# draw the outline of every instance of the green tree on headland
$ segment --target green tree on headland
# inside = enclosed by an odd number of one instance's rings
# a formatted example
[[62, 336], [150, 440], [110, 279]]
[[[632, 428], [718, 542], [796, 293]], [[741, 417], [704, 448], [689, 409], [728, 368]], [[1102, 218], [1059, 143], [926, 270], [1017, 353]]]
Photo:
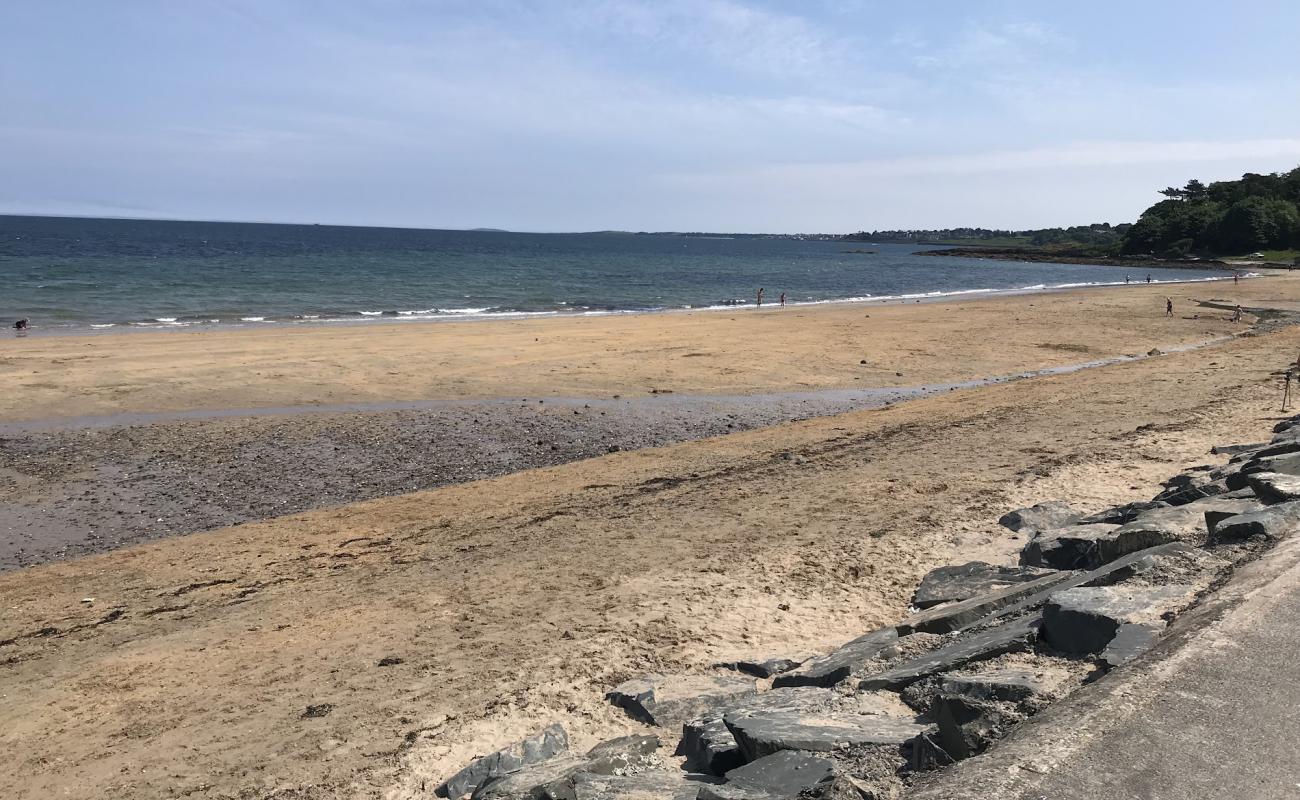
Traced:
[[1215, 182], [1207, 185], [1193, 179], [1181, 188], [1170, 187], [1160, 191], [1166, 198], [1147, 209], [1123, 237], [1120, 250], [1127, 254], [1151, 254], [1169, 257], [1184, 257], [1190, 254], [1238, 254], [1256, 250], [1300, 247], [1300, 167], [1289, 172], [1265, 174], [1247, 173], [1240, 180]]

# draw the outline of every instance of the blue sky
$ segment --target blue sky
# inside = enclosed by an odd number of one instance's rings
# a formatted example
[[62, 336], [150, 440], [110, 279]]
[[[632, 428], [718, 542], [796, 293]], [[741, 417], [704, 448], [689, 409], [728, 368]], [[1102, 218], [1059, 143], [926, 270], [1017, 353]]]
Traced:
[[33, 0], [0, 7], [0, 213], [44, 213], [530, 230], [830, 231], [964, 225], [1024, 227], [1132, 220], [1166, 184], [1288, 169], [1300, 163], [1300, 86], [1295, 67], [1300, 5], [1293, 2], [1174, 0], [1074, 3], [693, 0], [448, 1], [128, 0]]

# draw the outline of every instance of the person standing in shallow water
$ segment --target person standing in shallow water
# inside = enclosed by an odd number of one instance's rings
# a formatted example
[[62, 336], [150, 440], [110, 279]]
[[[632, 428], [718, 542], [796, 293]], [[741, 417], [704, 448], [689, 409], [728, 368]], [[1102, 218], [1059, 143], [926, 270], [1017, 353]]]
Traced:
[[29, 326], [29, 320], [26, 318], [22, 318], [15, 322], [12, 327], [19, 332], [25, 332]]
[[786, 293], [782, 292], [779, 297], [779, 306], [784, 308], [786, 304]]
[[763, 301], [765, 289], [764, 288], [760, 288], [757, 293], [757, 306], [761, 308]]
[[1173, 308], [1173, 304], [1171, 299], [1167, 298], [1166, 303], [1166, 317], [1174, 317]]

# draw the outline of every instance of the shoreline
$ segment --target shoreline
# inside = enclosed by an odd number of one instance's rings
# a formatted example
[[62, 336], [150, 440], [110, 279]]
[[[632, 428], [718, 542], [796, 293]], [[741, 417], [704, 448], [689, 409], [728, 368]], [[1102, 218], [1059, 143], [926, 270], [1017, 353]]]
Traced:
[[1080, 256], [1023, 250], [1019, 248], [964, 246], [945, 246], [941, 249], [918, 251], [911, 254], [918, 256], [940, 256], [973, 258], [1030, 263], [1051, 263], [1132, 268], [1167, 269], [1237, 270], [1232, 263], [1219, 259], [1211, 259], [1191, 261], [1156, 258], [1149, 259], [1100, 256]]
[[[625, 399], [579, 398], [449, 400], [350, 406], [232, 409], [0, 423], [0, 442], [10, 461], [21, 460], [26, 479], [0, 496], [0, 572], [106, 552], [146, 542], [417, 491], [422, 491], [632, 450], [655, 448], [821, 417], [887, 407], [957, 391], [1061, 375], [1156, 357], [1149, 354], [1115, 357], [954, 383], [911, 387], [842, 389], [747, 396], [659, 395]], [[1230, 337], [1169, 349], [1170, 354], [1219, 345]], [[256, 465], [253, 469], [229, 469], [233, 465]]]
[[[206, 333], [220, 331], [329, 328], [386, 325], [436, 324], [549, 319], [572, 319], [671, 314], [687, 314], [747, 310], [764, 311], [748, 300], [742, 302], [698, 306], [574, 311], [553, 310], [535, 311], [502, 310], [468, 313], [462, 310], [420, 312], [391, 310], [347, 312], [347, 316], [302, 318], [297, 316], [283, 319], [243, 318], [237, 321], [161, 319], [29, 328], [23, 337], [94, 337], [119, 334], [169, 332]], [[1144, 282], [1105, 281], [1031, 285], [1013, 288], [973, 288], [874, 296], [870, 295], [788, 302], [785, 309], [800, 309], [847, 305], [892, 305], [959, 301], [965, 298], [1011, 297], [1086, 289], [1146, 285], [1172, 286], [1230, 280], [1231, 275]], [[1029, 263], [1065, 263], [1100, 266], [1120, 266], [1095, 260], [1057, 261], [1007, 257], [996, 259]], [[775, 300], [766, 304], [768, 312], [782, 309]], [[1241, 278], [1267, 277], [1266, 273], [1252, 271]], [[996, 258], [992, 256], [960, 253], [961, 257]], [[939, 251], [919, 251], [916, 255], [943, 254]], [[1181, 264], [1176, 268], [1197, 269], [1195, 265]], [[1157, 264], [1153, 268], [1173, 268], [1165, 264]]]

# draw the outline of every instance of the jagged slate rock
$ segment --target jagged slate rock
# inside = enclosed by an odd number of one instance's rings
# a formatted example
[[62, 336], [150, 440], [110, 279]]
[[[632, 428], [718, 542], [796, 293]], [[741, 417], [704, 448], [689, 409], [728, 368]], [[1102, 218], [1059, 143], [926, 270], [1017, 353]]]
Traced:
[[1187, 585], [1176, 584], [1166, 586], [1144, 587], [1115, 586], [1111, 587], [1078, 587], [1054, 593], [1043, 611], [1043, 639], [1061, 652], [1084, 654], [1100, 652], [1113, 640], [1119, 628], [1126, 624], [1162, 624], [1164, 615], [1180, 611], [1195, 600], [1195, 588]]
[[1132, 521], [1143, 512], [1155, 509], [1168, 507], [1170, 505], [1162, 501], [1139, 501], [1113, 507], [1089, 516], [1081, 518], [1075, 523], [1082, 525], [1100, 523], [1122, 525]]
[[1280, 433], [1291, 428], [1295, 427], [1300, 424], [1300, 415], [1298, 415], [1278, 422], [1272, 429], [1274, 433]]
[[686, 768], [711, 774], [720, 775], [744, 763], [744, 759], [734, 737], [721, 718], [695, 720], [684, 723], [682, 736], [676, 754], [685, 757]]
[[1211, 453], [1218, 455], [1237, 455], [1243, 453], [1253, 453], [1258, 450], [1267, 446], [1267, 443], [1256, 443], [1254, 444], [1245, 444], [1225, 445], [1215, 446], [1211, 448]]
[[660, 745], [659, 737], [651, 735], [633, 735], [616, 738], [596, 745], [584, 757], [563, 756], [528, 765], [518, 770], [485, 782], [473, 793], [473, 800], [574, 800], [578, 793], [575, 787], [576, 776], [581, 774], [602, 775], [619, 775], [642, 771], [657, 765], [654, 754]]
[[1048, 679], [1043, 673], [1025, 669], [999, 668], [980, 671], [943, 675], [939, 688], [940, 694], [959, 695], [979, 700], [1019, 703], [1034, 696], [1050, 693], [1060, 682]]
[[744, 714], [775, 710], [814, 712], [829, 709], [837, 697], [834, 693], [815, 687], [795, 687], [791, 688], [777, 688], [742, 700], [721, 710], [717, 717], [689, 721], [683, 725], [682, 737], [676, 754], [685, 756], [688, 769], [720, 775], [744, 762], [743, 756], [730, 730], [722, 721], [722, 713]]
[[977, 700], [968, 696], [939, 694], [931, 706], [931, 715], [937, 726], [936, 742], [946, 755], [955, 760], [962, 760], [981, 753], [997, 736], [996, 732], [1001, 720], [996, 708], [989, 703]]
[[1155, 509], [1141, 514], [1131, 522], [1120, 527], [1119, 532], [1125, 535], [1138, 534], [1146, 534], [1164, 541], [1172, 541], [1177, 540], [1199, 542], [1205, 540], [1207, 533], [1204, 524], [1204, 503], [1220, 502], [1211, 499], [1179, 506]]
[[785, 711], [772, 711], [753, 714], [729, 714], [724, 717], [746, 759], [753, 760], [783, 750], [798, 750], [814, 752], [831, 752], [848, 746], [869, 744], [902, 745], [928, 728], [907, 718], [885, 715], [828, 712], [808, 713]]
[[1226, 519], [1243, 514], [1259, 511], [1265, 508], [1264, 504], [1257, 499], [1253, 499], [1241, 501], [1240, 504], [1229, 507], [1219, 507], [1207, 509], [1204, 514], [1207, 530], [1211, 538], [1215, 536], [1219, 523]]
[[840, 774], [835, 776], [829, 781], [818, 785], [808, 790], [799, 795], [800, 800], [881, 800], [886, 796], [875, 787], [871, 786], [850, 775]]
[[1085, 584], [1085, 586], [1109, 586], [1141, 576], [1145, 585], [1179, 583], [1197, 586], [1198, 590], [1206, 588], [1230, 565], [1228, 561], [1200, 548], [1184, 542], [1176, 542], [1166, 546], [1139, 553], [1124, 565]]
[[435, 788], [435, 794], [442, 797], [459, 798], [493, 779], [516, 771], [527, 765], [540, 762], [567, 751], [569, 742], [566, 733], [560, 724], [551, 724], [533, 736], [475, 760]]
[[907, 617], [896, 626], [900, 636], [916, 632], [939, 634], [952, 632], [971, 625], [996, 610], [1048, 589], [1071, 577], [1071, 572], [1052, 571], [1036, 579], [1004, 587], [996, 591], [951, 604], [932, 608]]
[[830, 687], [845, 679], [868, 662], [877, 658], [882, 652], [896, 643], [899, 637], [894, 626], [870, 632], [847, 643], [829, 654], [809, 660], [797, 669], [777, 676], [773, 683], [773, 688], [807, 686]]
[[600, 775], [584, 772], [577, 773], [573, 779], [573, 800], [695, 800], [704, 789], [720, 783], [720, 779], [712, 776], [694, 774], [669, 767], [662, 767], [624, 775]]
[[1273, 442], [1257, 451], [1255, 455], [1258, 459], [1267, 457], [1300, 452], [1300, 440], [1292, 436], [1285, 438], [1275, 438]]
[[1047, 566], [1059, 569], [1092, 569], [1128, 553], [1165, 543], [1174, 539], [1166, 533], [1139, 529], [1126, 530], [1123, 526], [1094, 523], [1045, 531], [1026, 545], [1021, 552], [1020, 559], [1022, 564], [1034, 566]]
[[1219, 520], [1214, 523], [1213, 534], [1216, 540], [1239, 540], [1261, 535], [1271, 539], [1278, 539], [1289, 535], [1300, 526], [1300, 501], [1292, 501], [1267, 507], [1260, 510], [1242, 513]]
[[1014, 584], [1033, 580], [1048, 574], [1047, 570], [1033, 567], [994, 565], [977, 561], [960, 565], [939, 567], [930, 571], [924, 576], [912, 598], [912, 605], [924, 609], [943, 603], [964, 600]]
[[1003, 515], [997, 522], [1002, 525], [1016, 532], [1024, 531], [1032, 533], [1038, 531], [1068, 525], [1080, 518], [1082, 514], [1061, 501], [1048, 501], [1025, 508], [1015, 510]]
[[586, 753], [587, 762], [584, 767], [584, 771], [599, 774], [612, 774], [645, 767], [651, 763], [652, 757], [662, 744], [660, 738], [655, 735], [629, 735], [609, 740], [596, 745]]
[[1247, 488], [1245, 489], [1232, 490], [1216, 496], [1216, 500], [1259, 499], [1253, 489]]
[[1284, 502], [1300, 499], [1300, 477], [1269, 472], [1253, 473], [1247, 479], [1251, 490], [1261, 499], [1269, 503]]
[[[1043, 605], [1054, 592], [1085, 585], [1094, 585], [1105, 580], [1108, 576], [1117, 571], [1129, 568], [1138, 559], [1169, 553], [1184, 545], [1179, 542], [1173, 542], [1144, 550], [1129, 554], [1090, 571], [1074, 573], [1072, 577], [1053, 588], [1039, 593], [998, 611], [971, 627], [978, 628], [997, 621], [1002, 618], [1012, 618]], [[1167, 509], [1182, 512], [1183, 508]]]
[[746, 661], [735, 662], [734, 668], [738, 671], [761, 678], [767, 678], [790, 671], [800, 666], [805, 661], [786, 658], [773, 658], [762, 662]]
[[1265, 457], [1257, 457], [1243, 463], [1239, 471], [1226, 477], [1226, 486], [1231, 490], [1245, 488], [1249, 485], [1248, 478], [1250, 474], [1265, 472], [1272, 472], [1300, 476], [1300, 453], [1287, 453]]
[[1162, 625], [1133, 623], [1121, 625], [1108, 645], [1104, 648], [1098, 660], [1112, 668], [1128, 663], [1154, 647], [1164, 626]]
[[711, 712], [736, 700], [757, 693], [756, 685], [753, 679], [688, 675], [648, 675], [625, 682], [606, 694], [607, 699], [641, 721], [662, 727], [675, 727], [690, 719], [712, 716]]
[[[1035, 614], [1021, 619], [1013, 620], [987, 630], [971, 632], [940, 648], [897, 665], [877, 674], [867, 676], [859, 682], [859, 688], [865, 690], [887, 689], [898, 690], [922, 678], [955, 669], [965, 664], [994, 657], [1012, 651], [1028, 649], [1036, 638], [1041, 621], [1040, 615]], [[1050, 590], [1039, 594], [1051, 594]]]
[[701, 787], [698, 796], [699, 800], [790, 800], [830, 782], [836, 775], [834, 763], [826, 759], [783, 749], [727, 772], [724, 785]]
[[1208, 497], [1219, 495], [1229, 491], [1225, 480], [1218, 480], [1198, 477], [1197, 479], [1184, 485], [1169, 488], [1157, 495], [1153, 500], [1165, 502], [1172, 506], [1184, 505]]

